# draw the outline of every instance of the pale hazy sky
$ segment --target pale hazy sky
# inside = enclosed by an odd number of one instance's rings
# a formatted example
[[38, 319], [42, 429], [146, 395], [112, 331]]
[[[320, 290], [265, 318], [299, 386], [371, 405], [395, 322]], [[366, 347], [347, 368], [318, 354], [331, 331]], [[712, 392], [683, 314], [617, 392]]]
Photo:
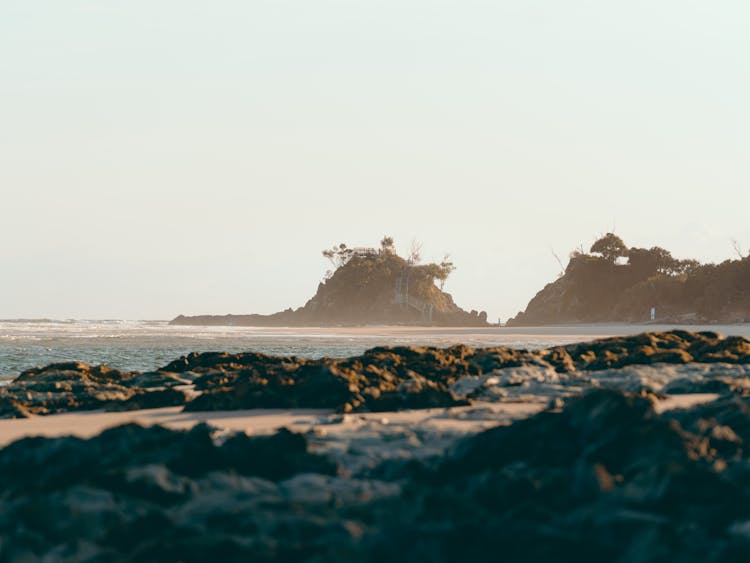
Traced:
[[0, 317], [170, 318], [180, 313], [268, 312], [304, 304], [329, 266], [319, 252], [337, 241], [373, 246], [387, 232], [404, 251], [414, 236], [422, 241], [427, 259], [450, 252], [458, 268], [446, 286], [461, 307], [487, 310], [491, 318], [514, 315], [559, 270], [550, 249], [565, 257], [570, 250], [613, 228], [631, 245], [667, 247], [677, 256], [718, 262], [733, 255], [731, 238], [750, 248], [750, 5], [747, 1], [457, 0], [231, 0], [217, 2], [182, 0], [1, 0], [0, 17]]

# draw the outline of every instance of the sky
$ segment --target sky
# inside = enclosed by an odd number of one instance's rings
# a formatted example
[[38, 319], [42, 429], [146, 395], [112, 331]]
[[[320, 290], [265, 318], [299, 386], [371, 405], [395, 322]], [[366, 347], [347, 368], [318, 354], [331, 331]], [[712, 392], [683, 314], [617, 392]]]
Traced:
[[678, 256], [718, 262], [735, 256], [733, 239], [744, 253], [750, 251], [750, 33], [750, 4], [744, 1], [456, 0], [236, 0], [3, 0], [0, 4], [0, 317], [168, 319], [180, 314], [272, 312], [305, 304], [329, 267], [320, 251], [338, 242], [372, 247], [387, 233], [405, 253], [414, 239], [422, 241], [426, 260], [450, 254], [457, 268], [445, 286], [464, 309], [487, 310], [491, 320], [512, 316], [561, 271], [553, 252], [566, 262], [569, 252], [614, 229], [630, 246], [663, 246]]

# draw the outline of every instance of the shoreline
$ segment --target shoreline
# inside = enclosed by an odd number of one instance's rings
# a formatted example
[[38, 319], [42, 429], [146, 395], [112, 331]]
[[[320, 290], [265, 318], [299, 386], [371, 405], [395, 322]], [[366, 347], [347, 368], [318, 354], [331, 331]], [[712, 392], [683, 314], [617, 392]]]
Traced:
[[542, 350], [458, 346], [377, 348], [349, 359], [308, 359], [252, 353], [195, 353], [180, 357], [153, 373], [124, 372], [75, 362], [59, 363], [22, 373], [11, 386], [0, 389], [2, 415], [20, 418], [0, 420], [0, 476], [6, 529], [1, 549], [10, 549], [9, 560], [40, 560], [245, 561], [249, 560], [348, 563], [352, 561], [482, 561], [499, 552], [509, 561], [615, 561], [627, 552], [668, 553], [674, 561], [741, 561], [750, 543], [750, 512], [739, 499], [748, 498], [746, 445], [750, 443], [750, 339], [677, 331], [617, 337]]
[[[343, 358], [358, 355], [376, 346], [429, 346], [443, 348], [462, 343], [473, 348], [507, 346], [517, 349], [543, 349], [610, 337], [671, 329], [672, 326], [620, 324], [580, 324], [534, 327], [415, 327], [373, 325], [361, 327], [278, 327], [274, 328], [240, 327], [178, 327], [166, 325], [166, 321], [145, 321], [38, 323], [4, 323], [0, 320], [0, 381], [7, 381], [24, 370], [61, 361], [82, 361], [93, 365], [104, 364], [127, 371], [153, 371], [173, 359], [194, 351], [226, 351], [232, 353], [253, 351], [274, 355], [288, 354], [308, 358]], [[685, 330], [707, 330], [750, 338], [750, 325], [718, 325], [714, 326], [679, 327]]]

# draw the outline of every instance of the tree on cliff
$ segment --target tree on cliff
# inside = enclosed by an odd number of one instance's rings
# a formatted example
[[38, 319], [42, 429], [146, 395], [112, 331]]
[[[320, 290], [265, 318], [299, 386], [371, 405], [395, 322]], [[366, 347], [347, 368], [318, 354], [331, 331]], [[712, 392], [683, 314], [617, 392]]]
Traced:
[[690, 273], [700, 267], [700, 263], [696, 260], [690, 259], [683, 260], [675, 259], [670, 252], [661, 247], [656, 246], [649, 249], [631, 247], [628, 252], [628, 263], [639, 278], [647, 278], [657, 274], [669, 276], [677, 276]]
[[628, 257], [628, 248], [621, 238], [612, 233], [608, 233], [593, 243], [590, 249], [590, 252], [599, 254], [608, 261], [614, 263], [619, 257]]
[[[580, 248], [572, 253], [564, 275], [541, 290], [530, 302], [525, 311], [509, 321], [511, 325], [581, 322], [610, 322], [615, 321], [638, 322], [648, 319], [651, 307], [656, 307], [662, 319], [676, 319], [694, 321], [750, 322], [750, 256], [737, 260], [727, 260], [719, 264], [702, 264], [693, 259], [677, 259], [667, 250], [658, 246], [647, 248], [627, 248], [620, 238], [610, 232], [593, 244], [589, 255]], [[628, 258], [627, 263], [616, 268], [612, 266], [618, 258]]]
[[422, 258], [422, 249], [423, 245], [415, 237], [411, 243], [409, 254], [407, 261], [410, 265], [416, 265], [420, 263]]
[[394, 239], [389, 236], [385, 236], [380, 242], [380, 252], [383, 254], [394, 254], [395, 252]]
[[455, 265], [450, 259], [450, 255], [446, 254], [440, 264], [432, 264], [427, 266], [437, 266], [431, 271], [435, 278], [440, 282], [439, 287], [441, 291], [444, 289], [445, 282], [449, 276], [455, 269]]
[[337, 246], [335, 244], [331, 249], [327, 249], [322, 251], [323, 256], [330, 260], [336, 270], [337, 269], [346, 264], [351, 258], [353, 254], [353, 250], [347, 247], [346, 243], [342, 243]]
[[421, 258], [422, 244], [415, 240], [412, 242], [408, 259], [401, 258], [396, 252], [393, 238], [386, 236], [380, 242], [380, 249], [358, 248], [351, 248], [344, 243], [336, 245], [322, 251], [323, 256], [330, 260], [335, 269], [326, 272], [325, 279], [330, 280], [336, 271], [342, 268], [357, 258], [356, 270], [361, 273], [366, 271], [368, 276], [373, 276], [378, 269], [384, 271], [401, 273], [405, 267], [409, 279], [415, 278], [415, 282], [422, 286], [427, 287], [438, 282], [441, 290], [455, 267], [447, 253], [441, 263], [420, 264]]

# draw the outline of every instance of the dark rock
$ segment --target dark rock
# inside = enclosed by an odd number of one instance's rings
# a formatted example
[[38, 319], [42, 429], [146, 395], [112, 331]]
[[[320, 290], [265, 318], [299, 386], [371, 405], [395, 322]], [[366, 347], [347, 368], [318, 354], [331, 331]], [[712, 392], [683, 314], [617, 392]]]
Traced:
[[387, 522], [369, 538], [368, 548], [383, 560], [407, 561], [426, 556], [435, 561], [471, 560], [491, 561], [500, 553], [505, 561], [578, 561], [621, 560], [638, 562], [672, 560], [695, 562], [735, 560], [740, 545], [748, 546], [747, 539], [731, 531], [750, 518], [750, 469], [742, 451], [750, 418], [746, 404], [737, 403], [725, 419], [718, 421], [702, 417], [725, 411], [721, 404], [708, 405], [669, 416], [657, 416], [648, 400], [611, 391], [594, 391], [571, 401], [562, 409], [545, 412], [507, 427], [498, 427], [462, 441], [432, 472], [412, 472], [402, 502], [395, 502]]
[[107, 410], [116, 411], [151, 409], [184, 405], [188, 400], [188, 395], [183, 391], [171, 388], [148, 391], [144, 391], [139, 388], [136, 393], [129, 398], [123, 401], [116, 401], [110, 404], [101, 405]]
[[685, 364], [692, 362], [707, 363], [720, 362], [742, 364], [750, 363], [750, 341], [741, 337], [731, 337], [723, 338], [715, 333], [695, 333], [682, 330], [673, 330], [668, 332], [656, 333], [644, 333], [639, 335], [609, 338], [586, 343], [570, 345], [565, 347], [578, 369], [595, 370], [625, 367], [629, 365], [662, 363]]
[[171, 373], [158, 371], [156, 372], [150, 372], [139, 374], [135, 374], [122, 384], [128, 387], [146, 389], [157, 389], [173, 387], [183, 385], [189, 385], [193, 383], [192, 378], [182, 374]]
[[75, 438], [23, 439], [0, 450], [0, 478], [3, 482], [0, 515], [0, 561], [33, 560], [77, 560], [95, 561], [130, 560], [155, 561], [169, 560], [202, 561], [213, 557], [231, 561], [254, 560], [279, 561], [289, 559], [302, 561], [329, 545], [351, 540], [351, 535], [335, 517], [334, 509], [320, 506], [316, 514], [307, 514], [275, 484], [299, 474], [315, 473], [323, 479], [335, 479], [336, 467], [326, 459], [308, 452], [304, 437], [284, 431], [272, 436], [253, 438], [238, 434], [217, 445], [208, 426], [199, 426], [188, 432], [129, 425], [111, 429], [88, 441]]
[[[430, 347], [376, 347], [358, 356], [344, 359], [279, 357], [250, 352], [234, 354], [220, 352], [194, 353], [176, 360], [153, 373], [123, 372], [105, 367], [74, 363], [56, 364], [24, 372], [10, 384], [0, 389], [0, 417], [19, 416], [23, 413], [46, 414], [77, 410], [147, 408], [185, 404], [189, 411], [265, 408], [317, 408], [344, 411], [365, 411], [456, 406], [467, 403], [453, 395], [451, 388], [461, 377], [483, 375], [501, 369], [526, 366], [553, 370], [561, 374], [618, 369], [633, 365], [712, 363], [750, 364], [750, 341], [739, 337], [724, 338], [712, 332], [694, 333], [682, 330], [610, 338], [542, 350], [520, 350], [507, 347], [475, 348], [459, 345], [443, 349]], [[729, 380], [722, 382], [717, 376], [695, 388], [707, 392], [742, 389], [741, 382]], [[179, 389], [191, 384], [201, 394], [189, 403], [192, 394]], [[675, 392], [687, 392], [690, 386], [683, 383], [682, 387], [674, 386]], [[576, 385], [592, 385], [586, 378], [577, 378]]]
[[198, 425], [189, 431], [177, 431], [158, 426], [144, 427], [134, 424], [128, 424], [110, 429], [91, 439], [70, 437], [49, 439], [43, 438], [28, 438], [20, 440], [0, 450], [0, 478], [4, 483], [4, 494], [18, 495], [55, 490], [74, 485], [101, 485], [127, 476], [129, 469], [161, 464], [177, 475], [199, 477], [217, 470], [232, 471], [242, 475], [251, 475], [274, 481], [281, 480], [301, 472], [312, 472], [333, 475], [337, 468], [324, 458], [308, 453], [305, 437], [283, 430], [274, 435], [251, 438], [240, 432], [218, 445], [212, 436], [214, 430], [206, 425]]
[[169, 373], [154, 373], [124, 372], [112, 369], [105, 365], [93, 366], [78, 362], [64, 362], [25, 371], [9, 384], [0, 388], [0, 418], [7, 418], [34, 414], [41, 415], [84, 410], [125, 410], [183, 405], [187, 400], [188, 394], [173, 388], [190, 382], [187, 378]]
[[186, 406], [186, 410], [212, 410], [266, 408], [330, 408], [347, 411], [375, 411], [408, 408], [446, 407], [465, 404], [452, 395], [449, 388], [461, 377], [483, 374], [508, 367], [533, 366], [552, 368], [559, 373], [616, 369], [632, 365], [669, 363], [684, 365], [694, 362], [750, 363], [750, 342], [742, 338], [723, 338], [713, 333], [693, 333], [681, 330], [611, 338], [543, 350], [521, 350], [504, 347], [476, 349], [461, 345], [443, 349], [424, 347], [376, 347], [359, 356], [341, 360], [325, 358], [315, 360], [271, 357], [258, 354], [200, 354], [181, 359], [162, 370], [177, 369], [197, 374], [196, 387], [205, 393]]
[[343, 360], [331, 359], [306, 360], [297, 358], [272, 358], [258, 354], [212, 355], [209, 359], [202, 355], [189, 359], [182, 369], [187, 369], [199, 375], [195, 387], [205, 392], [187, 405], [186, 411], [267, 408], [328, 408], [346, 411], [383, 410], [394, 408], [416, 408], [453, 406], [466, 403], [453, 396], [448, 387], [459, 376], [479, 371], [462, 358], [469, 349], [455, 348], [444, 350], [429, 348], [376, 348], [360, 356]]
[[726, 394], [732, 392], [741, 391], [741, 387], [738, 387], [735, 381], [729, 378], [716, 377], [711, 379], [698, 379], [685, 377], [673, 381], [666, 385], [662, 390], [663, 393], [674, 395], [698, 393], [711, 393]]
[[0, 396], [0, 418], [27, 418], [31, 416], [30, 412], [28, 410], [23, 404], [8, 396]]
[[124, 372], [110, 368], [105, 365], [91, 366], [81, 362], [65, 362], [50, 364], [44, 367], [32, 368], [21, 373], [13, 382], [20, 382], [57, 381], [63, 380], [76, 379], [83, 381], [92, 381], [120, 383], [131, 378], [133, 374], [128, 372]]
[[129, 425], [109, 430], [94, 438], [24, 439], [0, 450], [0, 527], [3, 531], [0, 559], [187, 561], [384, 561], [597, 561], [717, 563], [745, 560], [750, 543], [750, 464], [747, 453], [750, 436], [750, 398], [730, 396], [689, 409], [656, 414], [650, 395], [629, 395], [610, 390], [594, 390], [527, 419], [461, 439], [442, 456], [390, 462], [347, 477], [338, 476], [335, 464], [309, 451], [305, 437], [285, 431], [257, 439], [238, 433], [219, 443], [211, 428], [200, 425], [188, 433]]

